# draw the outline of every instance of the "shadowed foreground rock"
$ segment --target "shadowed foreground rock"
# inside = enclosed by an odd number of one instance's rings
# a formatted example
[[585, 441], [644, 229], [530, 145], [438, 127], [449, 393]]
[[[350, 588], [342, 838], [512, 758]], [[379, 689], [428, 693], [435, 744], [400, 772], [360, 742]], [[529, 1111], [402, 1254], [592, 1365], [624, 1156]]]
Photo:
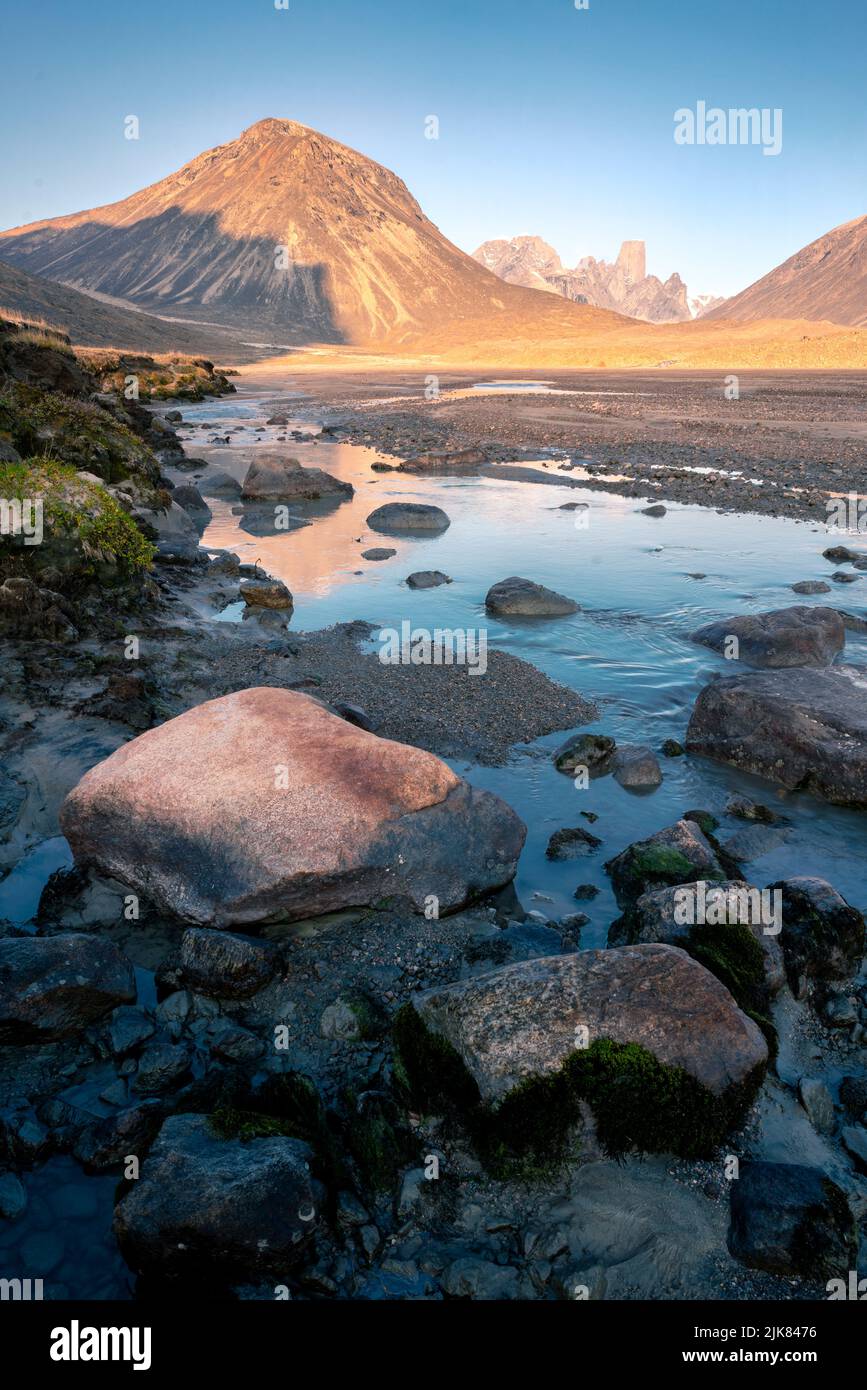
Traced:
[[818, 1282], [834, 1277], [846, 1278], [849, 1270], [856, 1268], [857, 1244], [856, 1224], [843, 1191], [819, 1169], [805, 1165], [768, 1162], [743, 1162], [739, 1178], [731, 1183], [731, 1220], [728, 1238], [729, 1251], [738, 1259], [749, 1266], [782, 1275], [800, 1275]]
[[132, 964], [113, 944], [88, 935], [65, 934], [43, 938], [11, 938], [0, 940], [0, 1043], [22, 1044], [54, 1041], [77, 1033], [105, 1016], [118, 1005], [133, 1002], [136, 996]]
[[805, 790], [839, 805], [867, 806], [867, 670], [854, 666], [841, 666], [822, 670], [802, 670], [756, 672], [713, 681], [699, 694], [687, 729], [687, 750], [765, 777], [790, 790]]
[[181, 918], [206, 925], [293, 919], [378, 901], [389, 896], [406, 897], [419, 912], [429, 894], [437, 895], [440, 911], [448, 911], [512, 880], [526, 831], [518, 816], [495, 795], [472, 788], [432, 754], [378, 737], [343, 720], [306, 695], [279, 689], [253, 688], [210, 701], [133, 740], [85, 775], [63, 804], [60, 820], [78, 861], [90, 861]]
[[418, 995], [398, 1022], [398, 1043], [409, 1075], [429, 1091], [448, 1076], [464, 1106], [480, 1105], [494, 1130], [498, 1148], [513, 1142], [542, 1148], [542, 1161], [546, 1141], [554, 1150], [567, 1123], [578, 1123], [587, 1104], [597, 1123], [601, 1141], [609, 1150], [707, 1151], [743, 1111], [763, 1073], [769, 1050], [758, 1026], [744, 1014], [718, 979], [679, 948], [653, 944], [533, 959]]
[[780, 891], [784, 928], [780, 938], [786, 969], [793, 992], [801, 997], [809, 980], [845, 980], [858, 973], [865, 950], [865, 922], [861, 912], [852, 906], [825, 880], [814, 877], [794, 877], [770, 885], [771, 890]]
[[312, 1151], [302, 1141], [282, 1136], [225, 1140], [216, 1135], [203, 1115], [179, 1115], [166, 1120], [140, 1174], [116, 1209], [113, 1226], [123, 1255], [134, 1270], [168, 1276], [199, 1272], [206, 1277], [257, 1277], [266, 1274], [279, 1275], [298, 1261], [318, 1222], [318, 1203], [308, 1166]]
[[834, 608], [799, 605], [762, 614], [733, 616], [707, 624], [693, 633], [691, 640], [723, 653], [730, 637], [738, 638], [738, 660], [759, 668], [823, 667], [829, 665], [845, 645], [845, 628], [840, 614]]

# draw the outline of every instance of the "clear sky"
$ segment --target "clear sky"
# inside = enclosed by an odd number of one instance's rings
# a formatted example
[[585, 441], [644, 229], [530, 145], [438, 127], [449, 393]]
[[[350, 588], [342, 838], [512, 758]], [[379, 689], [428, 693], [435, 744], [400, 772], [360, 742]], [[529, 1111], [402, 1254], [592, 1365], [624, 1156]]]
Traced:
[[[444, 234], [468, 252], [487, 239], [534, 232], [552, 243], [569, 265], [586, 253], [612, 260], [622, 239], [646, 239], [651, 273], [681, 272], [691, 292], [734, 293], [831, 227], [867, 212], [867, 2], [858, 0], [590, 0], [588, 11], [569, 0], [292, 0], [281, 10], [273, 0], [78, 0], [1, 0], [4, 61], [0, 226], [6, 227], [114, 201], [162, 177], [205, 149], [229, 140], [262, 116], [292, 117], [351, 145], [397, 171]], [[783, 108], [783, 152], [770, 158], [758, 146], [676, 146], [674, 111], [702, 100], [715, 107]], [[125, 140], [123, 122], [132, 113], [142, 123], [139, 141]], [[439, 140], [425, 139], [425, 117], [439, 117]]]

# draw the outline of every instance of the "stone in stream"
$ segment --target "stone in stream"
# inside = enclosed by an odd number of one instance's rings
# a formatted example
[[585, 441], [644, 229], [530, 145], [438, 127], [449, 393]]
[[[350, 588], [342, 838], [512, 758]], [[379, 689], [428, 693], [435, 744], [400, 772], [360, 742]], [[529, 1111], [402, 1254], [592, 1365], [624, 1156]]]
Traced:
[[651, 749], [642, 745], [622, 745], [617, 748], [612, 761], [611, 770], [616, 781], [626, 789], [646, 791], [656, 789], [662, 782], [662, 773], [657, 759]]
[[200, 480], [200, 489], [206, 496], [223, 496], [237, 498], [241, 496], [242, 488], [240, 482], [226, 471], [216, 470]]
[[727, 877], [714, 849], [695, 821], [683, 819], [642, 841], [634, 842], [604, 866], [611, 878], [615, 895], [621, 906], [629, 906], [644, 894], [661, 887], [700, 881], [724, 882]]
[[757, 672], [713, 680], [700, 692], [687, 728], [686, 750], [767, 778], [787, 789], [806, 791], [840, 805], [867, 806], [867, 669], [853, 666], [836, 666], [823, 670], [805, 669]]
[[351, 497], [354, 492], [353, 486], [317, 468], [306, 468], [296, 459], [269, 453], [257, 454], [247, 471], [242, 488], [242, 498], [251, 501], [299, 502], [338, 496]]
[[836, 1128], [836, 1117], [833, 1099], [827, 1086], [817, 1078], [801, 1077], [798, 1088], [799, 1098], [813, 1126], [819, 1133], [828, 1135], [833, 1134]]
[[200, 528], [204, 527], [211, 515], [211, 511], [204, 499], [198, 487], [193, 484], [188, 483], [179, 485], [172, 491], [172, 500], [190, 514], [195, 522]]
[[823, 581], [813, 580], [802, 581], [792, 584], [791, 587], [794, 592], [801, 595], [807, 595], [831, 592], [830, 586]]
[[60, 822], [77, 859], [92, 861], [178, 917], [203, 926], [300, 918], [399, 897], [421, 912], [429, 895], [438, 897], [440, 913], [452, 910], [512, 881], [526, 832], [523, 823], [499, 797], [470, 787], [433, 754], [375, 736], [338, 717], [308, 695], [283, 689], [253, 688], [208, 701], [127, 743], [85, 775], [63, 803]]
[[412, 589], [427, 589], [454, 582], [449, 576], [440, 571], [422, 571], [414, 572], [407, 577], [406, 582], [408, 587]]
[[398, 467], [399, 472], [417, 474], [450, 474], [473, 473], [488, 462], [483, 450], [470, 448], [456, 451], [434, 450], [416, 455], [402, 462]]
[[844, 571], [837, 571], [831, 577], [832, 583], [843, 584], [851, 584], [859, 581], [860, 575]]
[[432, 505], [412, 503], [387, 503], [377, 508], [367, 516], [367, 524], [372, 530], [385, 533], [394, 532], [411, 532], [434, 533], [441, 532], [450, 526], [450, 518], [441, 508]]
[[411, 1088], [417, 1088], [421, 1104], [435, 1107], [450, 1098], [476, 1117], [472, 1130], [497, 1153], [503, 1146], [541, 1148], [548, 1162], [557, 1157], [569, 1129], [585, 1119], [585, 1105], [592, 1113], [607, 1151], [639, 1150], [690, 1153], [708, 1152], [744, 1111], [763, 1076], [769, 1051], [758, 1026], [741, 1011], [721, 982], [679, 948], [654, 944], [610, 950], [591, 950], [532, 960], [418, 994], [399, 1014], [396, 1031], [400, 1054]]
[[247, 606], [284, 610], [293, 610], [294, 606], [293, 596], [286, 585], [281, 580], [267, 579], [250, 579], [241, 582], [239, 590], [241, 597]]
[[758, 668], [827, 667], [844, 647], [845, 631], [842, 618], [835, 608], [799, 605], [756, 615], [735, 615], [709, 623], [692, 633], [691, 640], [726, 655], [732, 638], [736, 639], [735, 658], [747, 664]]
[[858, 972], [865, 950], [865, 921], [860, 911], [852, 906], [824, 879], [813, 877], [793, 877], [769, 885], [769, 891], [780, 893], [782, 919], [784, 926], [780, 938], [787, 973], [793, 992], [800, 998], [803, 994], [809, 981], [847, 980]]
[[531, 580], [513, 575], [493, 585], [486, 595], [485, 604], [488, 611], [496, 616], [544, 617], [568, 615], [579, 611], [579, 605], [572, 600]]
[[821, 1169], [805, 1165], [760, 1161], [741, 1161], [739, 1178], [730, 1184], [730, 1222], [727, 1245], [732, 1255], [748, 1266], [783, 1276], [802, 1276], [816, 1283], [836, 1277], [845, 1278], [857, 1259], [857, 1227], [844, 1192]]
[[546, 851], [546, 858], [556, 861], [570, 861], [583, 857], [597, 849], [603, 843], [599, 838], [580, 827], [559, 829], [551, 835]]
[[590, 778], [605, 776], [611, 771], [611, 761], [616, 749], [615, 740], [608, 736], [590, 733], [582, 733], [570, 736], [554, 753], [554, 763], [557, 770], [567, 775], [571, 775], [581, 768], [586, 768]]
[[362, 552], [362, 558], [371, 561], [383, 561], [392, 557], [397, 553], [395, 549], [389, 548], [377, 548], [375, 547]]
[[215, 1276], [219, 1279], [277, 1277], [298, 1263], [319, 1222], [319, 1195], [310, 1176], [311, 1149], [300, 1140], [279, 1135], [246, 1139], [220, 1137], [204, 1115], [184, 1114], [167, 1119], [141, 1168], [141, 1175], [115, 1209], [113, 1228], [125, 1260], [136, 1272], [160, 1275]]
[[667, 510], [664, 504], [652, 504], [644, 508], [640, 509], [641, 513], [653, 517], [662, 517], [667, 514]]
[[0, 1044], [23, 1044], [54, 1041], [79, 1034], [85, 1027], [102, 1019], [118, 1005], [134, 1002], [136, 995], [132, 963], [111, 943], [94, 936], [74, 933], [45, 937], [0, 938]]
[[860, 551], [855, 551], [850, 548], [843, 546], [837, 546], [829, 548], [822, 552], [824, 558], [834, 563], [845, 563], [849, 562], [853, 563], [867, 559], [867, 553]]

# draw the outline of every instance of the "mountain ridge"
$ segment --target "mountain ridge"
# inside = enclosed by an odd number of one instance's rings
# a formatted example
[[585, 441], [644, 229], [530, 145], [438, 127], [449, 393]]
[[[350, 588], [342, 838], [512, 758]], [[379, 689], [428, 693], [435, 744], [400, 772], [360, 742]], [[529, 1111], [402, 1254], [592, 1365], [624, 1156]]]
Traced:
[[823, 319], [851, 327], [867, 327], [867, 215], [862, 215], [838, 226], [809, 243], [757, 281], [710, 312], [706, 317], [746, 322], [772, 317]]
[[118, 202], [0, 232], [0, 256], [29, 273], [50, 274], [77, 289], [122, 298], [152, 313], [176, 313], [280, 332], [287, 341], [398, 345], [473, 319], [521, 319], [542, 334], [584, 324], [595, 312], [578, 305], [556, 306], [545, 296], [504, 284], [444, 237], [397, 175], [348, 147], [294, 121], [268, 118], [249, 127], [237, 139], [202, 153], [171, 174]]

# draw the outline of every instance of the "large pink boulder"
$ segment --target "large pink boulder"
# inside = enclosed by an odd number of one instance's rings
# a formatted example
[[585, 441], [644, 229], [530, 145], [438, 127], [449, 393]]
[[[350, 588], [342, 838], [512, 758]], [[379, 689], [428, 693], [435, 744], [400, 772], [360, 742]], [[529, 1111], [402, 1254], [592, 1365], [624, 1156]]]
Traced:
[[432, 754], [378, 737], [339, 718], [309, 696], [276, 688], [253, 688], [209, 701], [134, 739], [87, 773], [64, 801], [60, 823], [78, 862], [90, 862], [184, 920], [218, 926], [269, 920], [292, 920], [393, 897], [404, 897], [420, 912], [435, 897], [440, 911], [451, 910], [512, 880], [526, 831], [517, 815], [495, 795], [472, 788]]

